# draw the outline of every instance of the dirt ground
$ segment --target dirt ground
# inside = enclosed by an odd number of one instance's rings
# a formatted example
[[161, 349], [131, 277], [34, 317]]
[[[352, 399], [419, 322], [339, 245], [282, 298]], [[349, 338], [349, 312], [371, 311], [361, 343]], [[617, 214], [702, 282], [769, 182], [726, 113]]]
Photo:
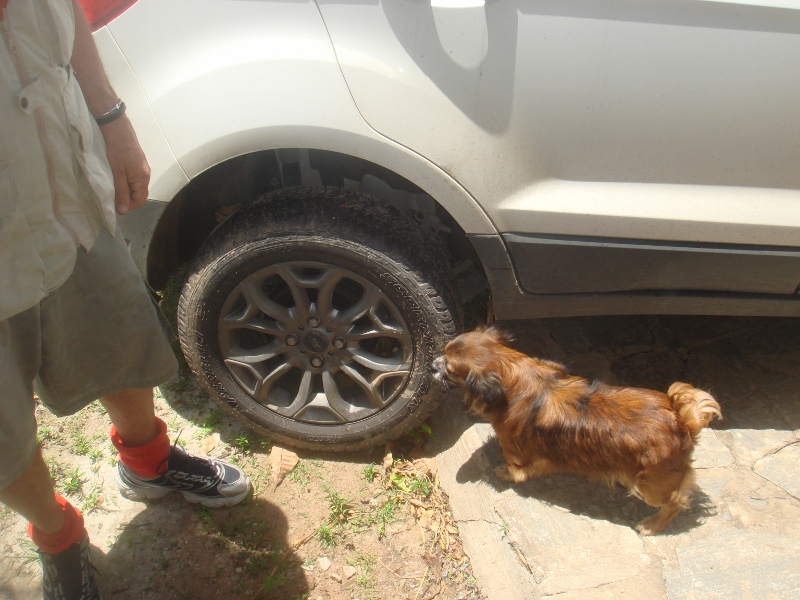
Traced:
[[[276, 488], [271, 462], [281, 450], [222, 413], [198, 387], [193, 378], [185, 376], [157, 391], [157, 413], [168, 425], [170, 437], [194, 452], [224, 458], [246, 469], [253, 480], [253, 494], [235, 508], [209, 509], [188, 503], [176, 494], [148, 503], [131, 502], [118, 495], [114, 481], [116, 454], [108, 439], [109, 421], [98, 402], [73, 417], [58, 420], [41, 407], [37, 414], [40, 442], [59, 491], [85, 514], [101, 591], [107, 600], [217, 599], [344, 600], [358, 599], [469, 600], [481, 598], [436, 474], [436, 460], [425, 456], [424, 442], [437, 434], [425, 426], [393, 446], [352, 455], [299, 453], [297, 464]], [[40, 567], [23, 520], [6, 510], [0, 513], [0, 598], [22, 600], [41, 598]], [[287, 454], [283, 464], [293, 464], [292, 454]]]

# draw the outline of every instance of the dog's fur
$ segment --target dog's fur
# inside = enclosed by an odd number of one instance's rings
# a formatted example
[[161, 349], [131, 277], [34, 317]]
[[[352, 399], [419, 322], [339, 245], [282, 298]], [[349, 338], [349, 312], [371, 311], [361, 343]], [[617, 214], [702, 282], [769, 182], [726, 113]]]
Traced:
[[446, 346], [445, 354], [433, 363], [437, 378], [466, 387], [465, 402], [469, 410], [492, 423], [507, 463], [496, 468], [497, 477], [517, 484], [533, 477], [559, 472], [585, 476], [623, 485], [633, 494], [661, 511], [636, 525], [640, 534], [649, 535], [663, 530], [688, 503], [694, 479], [690, 457], [698, 434], [714, 417], [722, 418], [719, 405], [710, 395], [685, 383], [673, 383], [667, 394], [647, 389], [615, 387], [569, 374], [561, 364], [530, 357], [508, 347], [510, 337], [494, 327], [460, 335]]

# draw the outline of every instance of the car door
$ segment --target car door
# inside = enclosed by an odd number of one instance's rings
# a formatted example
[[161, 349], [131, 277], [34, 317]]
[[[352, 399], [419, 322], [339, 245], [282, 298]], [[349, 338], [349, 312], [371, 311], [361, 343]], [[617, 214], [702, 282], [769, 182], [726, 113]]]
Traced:
[[348, 85], [362, 116], [375, 130], [421, 154], [459, 181], [486, 211], [503, 237], [522, 289], [535, 294], [678, 291], [723, 294], [732, 292], [789, 295], [800, 285], [800, 4], [797, 0], [738, 2], [696, 0], [412, 0], [404, 2], [317, 0]]

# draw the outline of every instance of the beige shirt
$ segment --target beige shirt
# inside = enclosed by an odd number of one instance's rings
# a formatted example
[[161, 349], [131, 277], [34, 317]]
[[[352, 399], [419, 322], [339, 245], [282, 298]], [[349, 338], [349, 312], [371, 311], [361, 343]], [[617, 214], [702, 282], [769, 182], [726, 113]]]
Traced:
[[113, 235], [115, 231], [114, 186], [101, 132], [91, 116], [78, 83], [69, 64], [74, 41], [74, 16], [71, 0], [11, 0], [0, 22], [0, 196], [0, 320], [6, 319], [33, 306], [67, 279], [72, 271], [79, 245], [89, 251], [103, 226]]

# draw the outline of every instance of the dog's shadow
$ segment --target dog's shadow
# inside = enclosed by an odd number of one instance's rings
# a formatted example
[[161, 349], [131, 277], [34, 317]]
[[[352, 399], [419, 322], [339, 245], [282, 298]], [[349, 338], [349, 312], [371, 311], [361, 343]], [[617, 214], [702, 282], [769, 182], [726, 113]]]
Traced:
[[[499, 479], [494, 472], [495, 467], [505, 462], [496, 438], [492, 437], [486, 444], [475, 450], [472, 455], [457, 471], [456, 480], [460, 483], [483, 481], [499, 492], [512, 489], [521, 497], [534, 499], [540, 502], [565, 509], [574, 514], [633, 528], [637, 523], [655, 513], [657, 509], [632, 496], [621, 486], [610, 487], [604, 483], [585, 478], [562, 474], [532, 479], [520, 484], [512, 484]], [[702, 489], [696, 488], [692, 496], [690, 507], [680, 513], [661, 535], [674, 535], [689, 532], [717, 513], [716, 505]]]

